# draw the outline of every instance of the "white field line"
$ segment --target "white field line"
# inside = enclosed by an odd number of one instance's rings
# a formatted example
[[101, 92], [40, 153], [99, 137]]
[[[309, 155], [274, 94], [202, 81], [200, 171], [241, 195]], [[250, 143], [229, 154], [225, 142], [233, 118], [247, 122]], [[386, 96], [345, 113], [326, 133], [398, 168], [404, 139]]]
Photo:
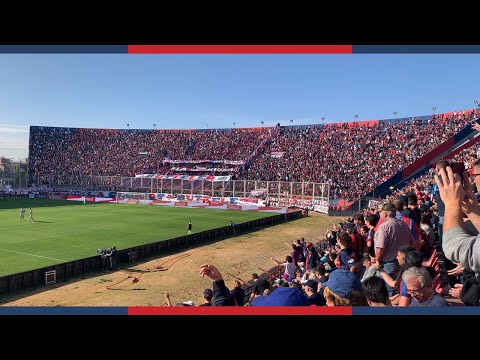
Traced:
[[13, 253], [25, 255], [29, 255], [30, 256], [43, 258], [55, 260], [65, 262], [65, 260], [53, 258], [51, 257], [37, 255], [21, 252], [14, 251], [2, 249], [0, 249], [0, 251], [10, 252]]

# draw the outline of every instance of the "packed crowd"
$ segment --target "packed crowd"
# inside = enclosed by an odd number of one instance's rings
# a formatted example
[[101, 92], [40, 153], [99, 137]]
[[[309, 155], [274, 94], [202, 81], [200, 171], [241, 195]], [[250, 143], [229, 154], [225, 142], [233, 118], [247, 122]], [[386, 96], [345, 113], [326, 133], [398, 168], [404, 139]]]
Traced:
[[[444, 296], [460, 297], [460, 287], [457, 280], [462, 268], [458, 266], [448, 273], [443, 270], [443, 255], [440, 249], [435, 225], [435, 216], [432, 211], [423, 209], [418, 227], [413, 217], [419, 212], [414, 195], [406, 199], [404, 210], [404, 199], [400, 199], [394, 203], [389, 203], [364, 215], [359, 213], [351, 219], [333, 225], [333, 229], [326, 234], [325, 239], [315, 244], [302, 238], [292, 243], [290, 251], [283, 262], [272, 258], [273, 262], [281, 267], [281, 275], [275, 278], [271, 276], [259, 276], [255, 272], [247, 283], [238, 278], [232, 280], [232, 286], [228, 288], [219, 269], [209, 263], [201, 266], [200, 277], [208, 276], [213, 280], [212, 287], [205, 290], [205, 303], [200, 306], [449, 306]], [[184, 301], [176, 304], [180, 306], [194, 306], [193, 301]], [[166, 304], [172, 306], [167, 293]]]
[[[452, 136], [468, 124], [477, 119], [480, 111], [476, 110], [449, 114], [449, 115], [440, 114], [426, 119], [414, 118], [404, 121], [360, 123], [349, 123], [302, 127], [286, 127], [282, 129], [281, 135], [273, 140], [268, 151], [259, 156], [248, 169], [243, 178], [248, 179], [325, 182], [329, 183], [331, 197], [355, 198], [369, 192], [389, 178]], [[271, 158], [270, 153], [274, 151], [284, 151], [282, 158]]]
[[[435, 188], [432, 194], [418, 188], [400, 192], [376, 208], [370, 208], [346, 221], [333, 225], [332, 231], [328, 232], [324, 240], [316, 244], [300, 239], [291, 244], [291, 251], [282, 262], [271, 259], [283, 268], [283, 275], [275, 279], [261, 278], [256, 274], [252, 274], [252, 280], [242, 287], [248, 291], [243, 297], [245, 305], [258, 306], [378, 306], [442, 307], [452, 305], [480, 306], [480, 259], [478, 255], [480, 222], [480, 205], [477, 199], [480, 187], [480, 179], [474, 174], [480, 174], [480, 159], [472, 163], [472, 172], [454, 173], [448, 161], [442, 160], [436, 163], [434, 179]], [[219, 270], [214, 265], [204, 264], [200, 271], [200, 277], [209, 276], [213, 281], [208, 305], [219, 306], [244, 305], [234, 299], [234, 289], [228, 289]], [[194, 305], [188, 302], [181, 305]]]
[[[272, 260], [283, 268], [283, 275], [275, 279], [263, 279], [254, 273], [249, 283], [233, 282], [231, 289], [226, 286], [221, 270], [210, 264], [201, 266], [200, 276], [212, 279], [212, 288], [204, 291], [205, 305], [220, 306], [429, 306], [447, 306], [446, 297], [457, 299], [466, 305], [480, 305], [480, 262], [478, 236], [480, 228], [480, 176], [479, 144], [463, 151], [450, 160], [464, 163], [465, 171], [454, 173], [448, 160], [440, 160], [431, 172], [411, 182], [403, 189], [393, 191], [383, 204], [336, 225], [317, 245], [301, 239], [293, 243], [284, 261]], [[168, 142], [171, 137], [189, 144], [177, 147], [170, 153], [161, 153], [169, 150], [162, 147], [152, 151], [170, 158], [194, 159], [198, 156], [242, 156], [244, 160], [252, 156], [252, 148], [264, 147], [239, 176], [269, 180], [329, 182], [337, 195], [357, 196], [385, 180], [476, 119], [478, 111], [435, 116], [425, 120], [416, 119], [400, 122], [357, 123], [282, 129], [265, 142], [270, 133], [265, 129], [246, 131], [230, 130], [231, 139], [220, 144], [227, 146], [234, 138], [243, 141], [239, 149], [216, 148], [217, 142], [197, 131], [154, 132], [155, 136]], [[81, 175], [95, 159], [99, 165], [99, 171], [128, 171], [114, 162], [102, 165], [107, 152], [118, 154], [118, 134], [124, 135], [137, 154], [145, 149], [145, 142], [151, 141], [151, 132], [79, 129], [60, 129], [63, 138], [58, 141], [55, 128], [35, 128], [30, 137], [39, 137], [30, 143], [31, 151], [38, 152], [31, 165], [40, 177], [47, 163], [44, 153], [64, 164], [69, 164]], [[62, 173], [47, 167], [46, 175], [71, 176], [68, 171]], [[251, 148], [244, 143], [254, 132], [259, 135]], [[270, 157], [273, 151], [284, 153], [282, 157]], [[153, 166], [146, 159], [140, 167]], [[168, 293], [164, 297], [168, 305], [172, 305]], [[125, 144], [120, 150], [128, 153], [129, 147]], [[193, 301], [177, 303], [192, 306]], [[359, 184], [358, 188], [351, 188], [351, 184]]]
[[[79, 129], [40, 127], [31, 127], [29, 173], [30, 181], [40, 183], [81, 184], [82, 180], [93, 175], [120, 176], [133, 176], [140, 173], [212, 175], [213, 170], [202, 172], [184, 165], [179, 167], [163, 160], [223, 160], [242, 161], [244, 166], [230, 166], [232, 179], [292, 181], [297, 182], [325, 182], [330, 184], [330, 197], [354, 198], [364, 195], [478, 118], [479, 113], [478, 109], [455, 113], [434, 115], [428, 118], [413, 118], [404, 120], [357, 123], [343, 123], [297, 127], [267, 128], [237, 129], [185, 130], [133, 130]], [[226, 166], [218, 166], [224, 171]]]
[[[404, 193], [416, 193], [419, 191], [423, 191], [431, 196], [434, 192], [435, 188], [435, 182], [434, 178], [435, 170], [433, 167], [425, 174], [411, 180], [401, 189], [395, 189], [386, 199], [392, 199]], [[451, 163], [455, 162], [464, 164], [465, 169], [472, 175], [474, 164], [480, 157], [480, 143], [477, 143], [472, 146], [463, 150], [451, 158], [445, 159]]]
[[[480, 222], [480, 205], [477, 199], [480, 195], [480, 159], [467, 160], [470, 168], [456, 171], [447, 160], [437, 161], [434, 171], [433, 186], [427, 189], [421, 182], [398, 191], [377, 207], [369, 208], [347, 220], [333, 225], [333, 229], [317, 244], [300, 239], [291, 244], [291, 251], [282, 262], [272, 258], [274, 262], [282, 267], [282, 276], [275, 279], [262, 278], [254, 273], [250, 282], [244, 282], [243, 288], [247, 291], [243, 297], [245, 305], [260, 306], [391, 306], [434, 307], [454, 305], [480, 306], [480, 258], [478, 254]], [[234, 290], [226, 287], [221, 273], [214, 265], [204, 264], [199, 272], [202, 277], [207, 276], [213, 280], [209, 305], [220, 306], [243, 305], [234, 299]], [[475, 146], [458, 155], [462, 157], [475, 153], [479, 147]]]
[[[94, 175], [119, 176], [134, 176], [141, 173], [152, 173], [167, 174], [174, 165], [162, 161], [167, 159], [202, 160], [246, 160], [251, 154], [269, 135], [271, 128], [236, 129], [224, 130], [122, 130], [100, 129], [79, 129], [44, 127], [30, 127], [29, 172], [31, 182], [43, 183], [78, 184], [85, 178]], [[194, 174], [201, 175], [201, 171]]]

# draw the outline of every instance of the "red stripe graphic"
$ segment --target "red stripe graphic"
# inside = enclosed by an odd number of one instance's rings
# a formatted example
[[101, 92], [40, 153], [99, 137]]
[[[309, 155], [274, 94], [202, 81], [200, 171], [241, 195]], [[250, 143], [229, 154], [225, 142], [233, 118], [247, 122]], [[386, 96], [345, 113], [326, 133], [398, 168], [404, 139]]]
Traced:
[[345, 307], [290, 307], [144, 307], [141, 306], [137, 307], [128, 307], [128, 315], [352, 315], [352, 307], [345, 306]]
[[352, 54], [352, 45], [128, 45], [128, 54]]

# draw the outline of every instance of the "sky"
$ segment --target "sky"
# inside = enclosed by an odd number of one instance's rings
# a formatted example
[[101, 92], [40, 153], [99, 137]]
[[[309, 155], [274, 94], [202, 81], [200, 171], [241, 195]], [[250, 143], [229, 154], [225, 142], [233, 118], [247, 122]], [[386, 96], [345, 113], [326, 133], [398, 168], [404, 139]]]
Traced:
[[325, 118], [325, 122], [355, 121], [355, 114], [359, 120], [375, 120], [431, 114], [435, 105], [437, 113], [474, 108], [474, 100], [480, 100], [480, 54], [363, 54], [329, 55], [187, 55], [66, 54], [0, 54], [0, 155], [16, 160], [28, 157], [28, 143], [29, 125], [44, 126], [102, 128], [136, 129], [161, 129], [256, 127], [264, 120], [264, 126], [318, 124]]

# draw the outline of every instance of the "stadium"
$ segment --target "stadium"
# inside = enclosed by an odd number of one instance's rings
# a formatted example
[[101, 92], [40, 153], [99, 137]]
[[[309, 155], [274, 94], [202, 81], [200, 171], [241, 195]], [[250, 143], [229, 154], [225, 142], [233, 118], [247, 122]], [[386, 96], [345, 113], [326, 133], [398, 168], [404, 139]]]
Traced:
[[[8, 306], [128, 306], [257, 305], [374, 306], [378, 299], [372, 301], [360, 283], [373, 265], [375, 277], [384, 280], [389, 297], [381, 303], [398, 306], [422, 306], [463, 305], [460, 283], [467, 264], [446, 254], [442, 244], [443, 214], [440, 209], [439, 191], [435, 176], [438, 162], [461, 163], [475, 186], [478, 152], [480, 107], [474, 102], [475, 107], [439, 113], [434, 107], [431, 114], [383, 119], [338, 122], [324, 121], [296, 125], [294, 120], [250, 127], [168, 129], [155, 125], [150, 129], [115, 128], [32, 125], [28, 127], [28, 163], [17, 165], [18, 172], [4, 170], [14, 166], [4, 158], [0, 202], [1, 221], [0, 260], [0, 284], [1, 304]], [[352, 288], [343, 295], [336, 293], [334, 284], [325, 285], [344, 271]], [[408, 235], [377, 240], [388, 221], [407, 231]], [[405, 266], [395, 259], [402, 245], [412, 247], [404, 259], [419, 255], [418, 264]], [[279, 294], [287, 289], [296, 295], [296, 303], [282, 302]]]

